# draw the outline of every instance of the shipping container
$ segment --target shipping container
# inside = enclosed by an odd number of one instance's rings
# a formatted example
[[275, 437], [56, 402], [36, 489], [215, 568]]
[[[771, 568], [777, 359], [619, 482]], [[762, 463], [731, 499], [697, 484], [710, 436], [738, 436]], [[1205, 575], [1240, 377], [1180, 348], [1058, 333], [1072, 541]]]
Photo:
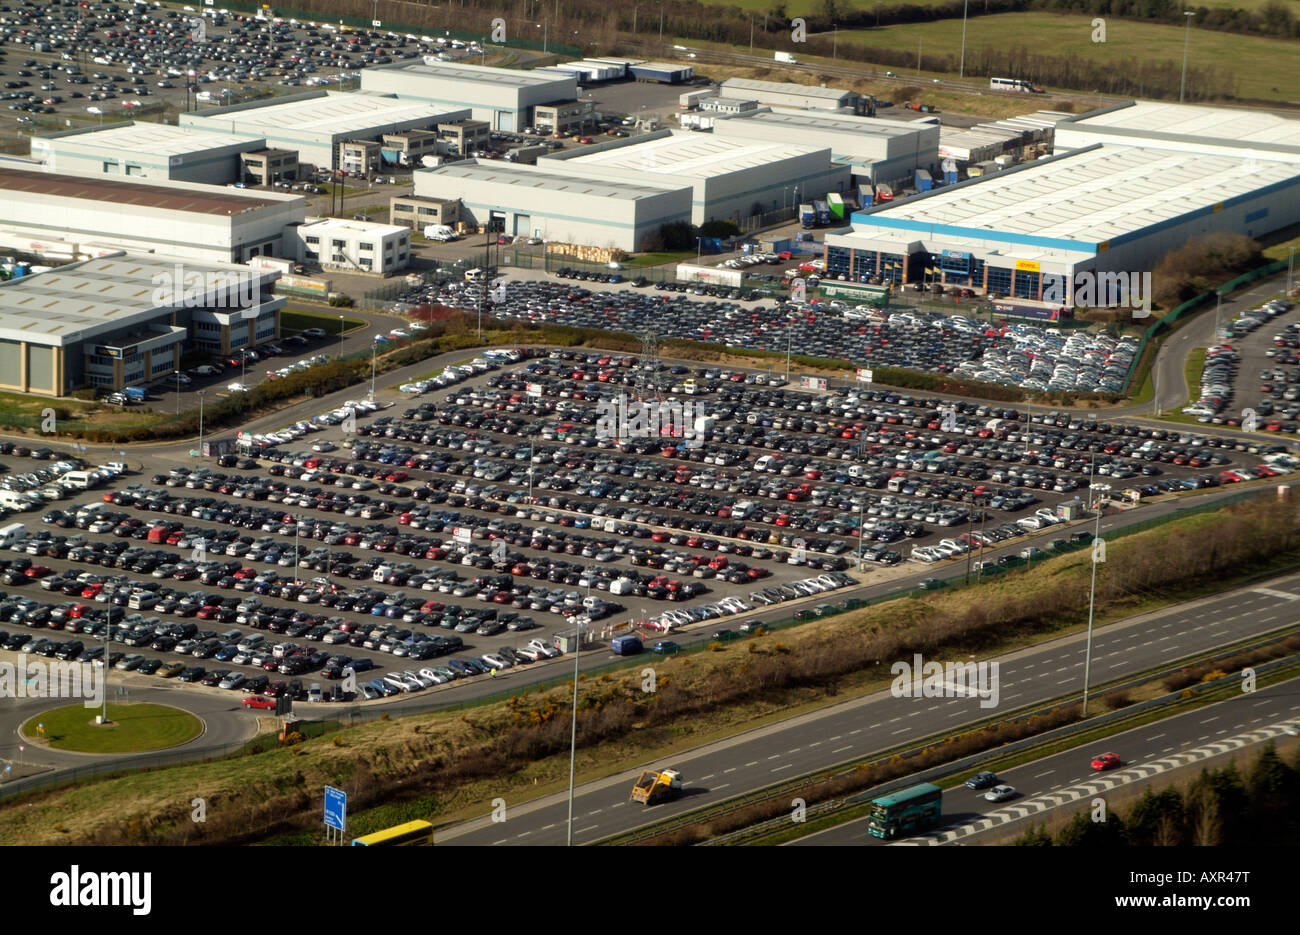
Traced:
[[933, 180], [928, 170], [921, 168], [917, 168], [914, 173], [915, 187], [918, 192], [927, 192], [932, 190], [933, 186]]
[[838, 220], [843, 220], [845, 217], [845, 205], [843, 200], [839, 194], [835, 193], [828, 193], [826, 201], [829, 208], [831, 217]]
[[813, 204], [800, 204], [799, 209], [800, 222], [804, 228], [813, 228], [816, 224], [816, 213]]

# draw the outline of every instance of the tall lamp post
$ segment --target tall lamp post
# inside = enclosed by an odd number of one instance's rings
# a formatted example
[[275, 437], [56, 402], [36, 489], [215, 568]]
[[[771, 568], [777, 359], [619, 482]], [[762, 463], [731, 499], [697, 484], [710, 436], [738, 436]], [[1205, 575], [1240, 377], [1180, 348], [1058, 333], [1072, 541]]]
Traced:
[[201, 458], [202, 457], [203, 419], [203, 406], [205, 389], [198, 390], [199, 406], [199, 433], [198, 450]]
[[345, 316], [341, 314], [339, 315], [340, 325], [340, 345], [339, 356], [342, 360], [344, 345], [344, 328]]
[[961, 50], [959, 72], [959, 78], [964, 77], [964, 53], [966, 36], [967, 14], [969, 0], [964, 0], [963, 7], [962, 35], [961, 42]]
[[373, 399], [375, 392], [376, 368], [376, 360], [378, 341], [372, 341], [372, 379], [369, 395]]
[[1187, 61], [1190, 32], [1190, 20], [1196, 13], [1184, 10], [1185, 24], [1185, 43], [1181, 77], [1180, 84], [1179, 103], [1183, 103], [1184, 97]]
[[1086, 718], [1089, 685], [1095, 600], [1095, 588], [1098, 560], [1096, 541], [1100, 538], [1100, 525], [1101, 513], [1100, 504], [1101, 496], [1111, 490], [1110, 484], [1089, 484], [1089, 491], [1095, 495], [1094, 504], [1096, 519], [1092, 557], [1092, 567], [1085, 658], [1085, 669], [1081, 716]]
[[[571, 732], [571, 751], [569, 785], [567, 831], [567, 846], [573, 846], [574, 790], [575, 786], [576, 752], [576, 723], [577, 719], [579, 672], [579, 660], [581, 641], [581, 625], [575, 622], [575, 644], [573, 649], [574, 659], [573, 690], [573, 702]], [[590, 594], [590, 570], [587, 574], [588, 585], [587, 589]]]

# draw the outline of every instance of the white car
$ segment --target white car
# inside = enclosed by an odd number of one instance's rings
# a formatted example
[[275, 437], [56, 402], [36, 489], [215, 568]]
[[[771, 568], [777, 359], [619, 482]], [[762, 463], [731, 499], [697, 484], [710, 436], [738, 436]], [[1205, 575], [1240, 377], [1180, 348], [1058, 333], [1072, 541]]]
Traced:
[[236, 382], [227, 385], [227, 391], [234, 393], [239, 393], [246, 392], [247, 388], [243, 384]]
[[512, 663], [498, 653], [487, 653], [480, 657], [481, 661], [486, 665], [494, 669], [501, 670], [511, 667]]
[[994, 802], [1000, 802], [1005, 801], [1014, 797], [1018, 794], [1014, 787], [1007, 785], [996, 785], [990, 789], [985, 793], [984, 797], [987, 801]]
[[541, 639], [536, 638], [529, 641], [528, 646], [535, 649], [547, 658], [554, 658], [562, 655], [561, 650], [542, 641]]
[[323, 440], [315, 443], [311, 446], [313, 451], [320, 452], [329, 452], [336, 451], [339, 447], [335, 444], [327, 440]]

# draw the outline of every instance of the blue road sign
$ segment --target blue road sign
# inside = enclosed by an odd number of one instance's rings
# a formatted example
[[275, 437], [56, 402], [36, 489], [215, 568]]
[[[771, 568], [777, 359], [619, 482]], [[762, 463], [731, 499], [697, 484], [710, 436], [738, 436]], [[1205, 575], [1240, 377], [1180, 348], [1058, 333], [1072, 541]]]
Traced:
[[344, 832], [346, 825], [347, 794], [342, 790], [326, 786], [325, 791], [325, 801], [324, 822], [326, 826]]

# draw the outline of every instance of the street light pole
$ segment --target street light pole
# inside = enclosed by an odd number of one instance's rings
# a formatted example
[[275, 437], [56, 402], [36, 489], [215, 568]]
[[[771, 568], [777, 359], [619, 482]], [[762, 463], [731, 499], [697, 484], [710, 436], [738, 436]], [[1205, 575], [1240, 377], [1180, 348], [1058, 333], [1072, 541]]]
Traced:
[[300, 515], [294, 515], [294, 535], [295, 539], [294, 560], [294, 574], [295, 586], [299, 581], [299, 562], [300, 558], [299, 539], [299, 527], [301, 519]]
[[[576, 749], [576, 727], [578, 702], [579, 658], [581, 626], [575, 622], [574, 670], [573, 681], [573, 704], [571, 730], [571, 749], [569, 787], [567, 833], [567, 846], [573, 846], [574, 787], [575, 787]], [[588, 571], [588, 594], [590, 587], [590, 575]]]
[[373, 398], [375, 391], [376, 367], [377, 343], [372, 342], [372, 378], [369, 396]]
[[342, 360], [344, 345], [344, 315], [340, 314], [339, 316], [340, 324], [340, 351], [339, 356]]
[[203, 416], [204, 389], [198, 390], [199, 404], [199, 445], [198, 450], [202, 458]]
[[180, 382], [180, 371], [176, 370], [174, 373], [176, 380], [176, 415], [179, 416], [180, 404], [181, 385]]
[[964, 77], [964, 55], [966, 35], [968, 0], [964, 0], [963, 7], [962, 35], [961, 42], [961, 50], [959, 72], [959, 78]]
[[1180, 82], [1179, 104], [1184, 101], [1185, 83], [1187, 62], [1190, 31], [1190, 20], [1195, 14], [1194, 12], [1184, 11], [1185, 23], [1185, 43], [1181, 77]]
[[787, 385], [788, 385], [790, 376], [791, 360], [792, 326], [787, 335], [786, 375], [785, 376]]
[[[1098, 561], [1097, 560], [1096, 543], [1100, 536], [1100, 521], [1101, 517], [1100, 499], [1093, 500], [1096, 519], [1092, 557], [1092, 569], [1085, 657], [1085, 669], [1081, 716], [1086, 718], [1088, 697], [1095, 601], [1095, 586]], [[1099, 495], [1110, 491], [1111, 487], [1107, 484], [1090, 484], [1089, 490]]]
[[101, 718], [101, 725], [108, 724], [107, 711], [108, 687], [110, 652], [112, 629], [112, 611], [113, 607], [110, 601], [107, 613], [107, 625], [105, 631], [105, 646], [103, 659], [104, 667], [103, 704]]

